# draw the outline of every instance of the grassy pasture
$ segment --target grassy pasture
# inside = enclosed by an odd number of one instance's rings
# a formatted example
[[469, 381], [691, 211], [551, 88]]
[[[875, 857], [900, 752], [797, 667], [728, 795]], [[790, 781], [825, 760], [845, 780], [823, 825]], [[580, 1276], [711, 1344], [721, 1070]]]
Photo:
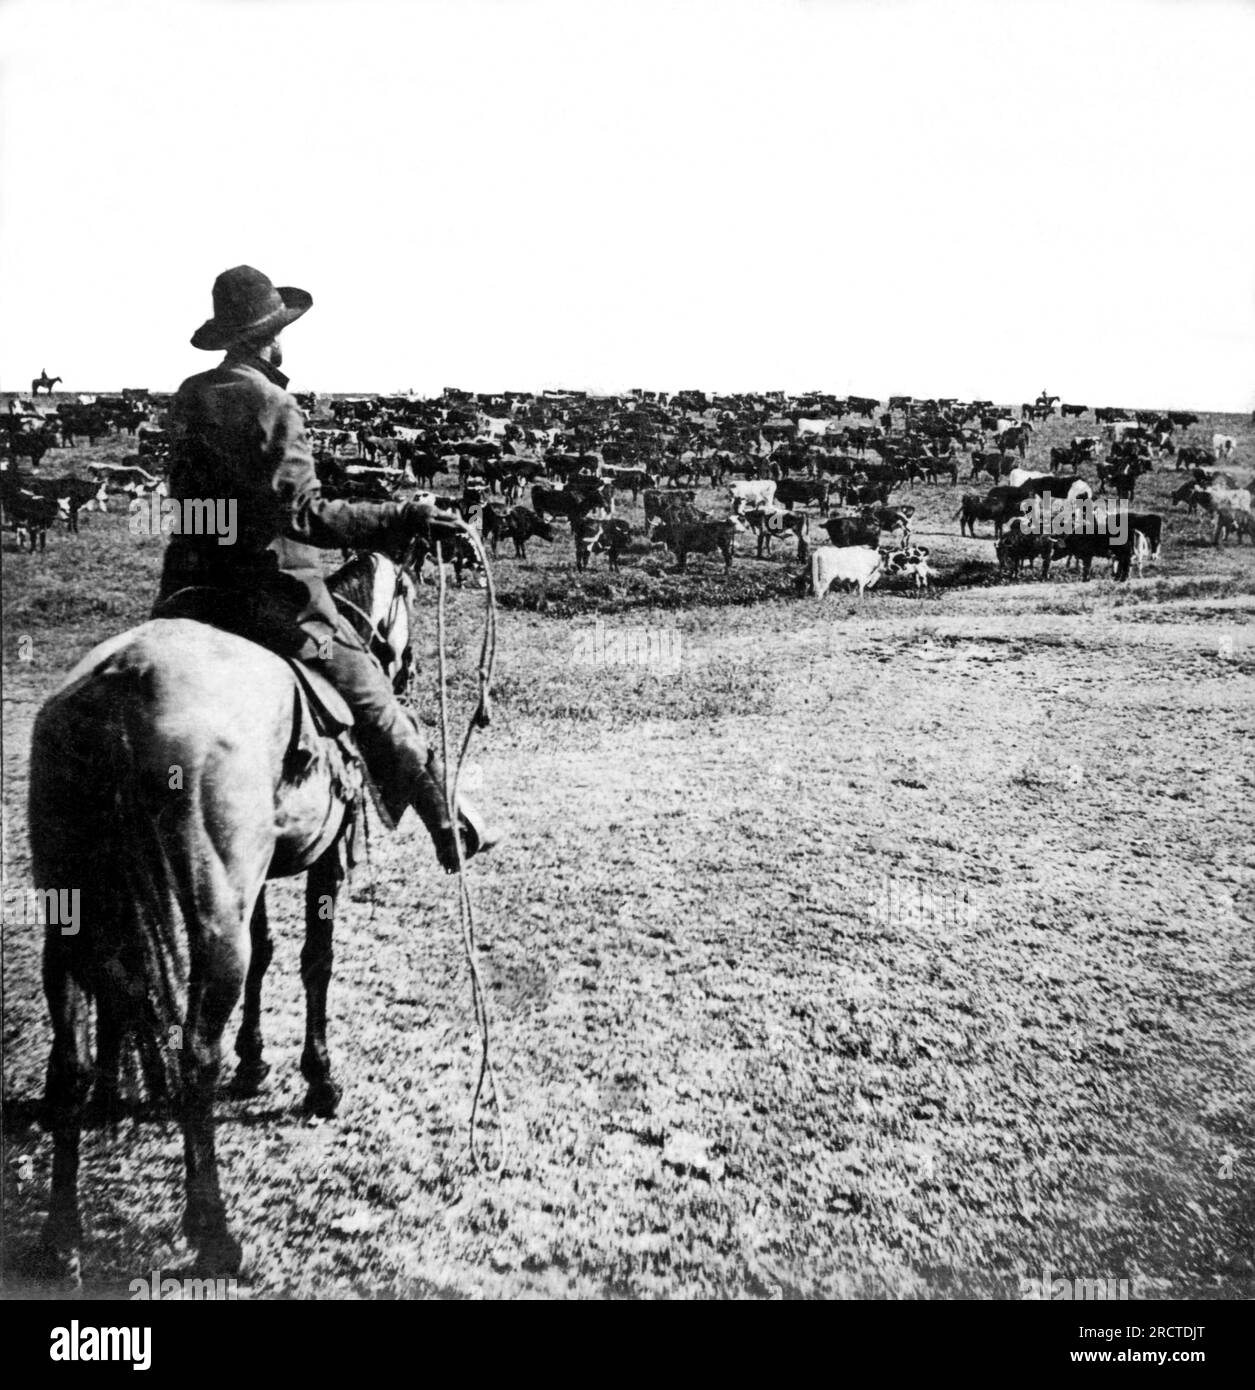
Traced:
[[[958, 538], [958, 486], [903, 492], [942, 580], [925, 599], [885, 586], [863, 599], [795, 600], [789, 560], [693, 558], [687, 577], [642, 543], [619, 574], [574, 575], [569, 535], [497, 565], [503, 604], [495, 725], [473, 747], [472, 779], [512, 832], [509, 847], [473, 871], [511, 1154], [503, 1177], [475, 1176], [464, 1154], [476, 1050], [452, 892], [415, 828], [372, 834], [371, 870], [358, 869], [339, 921], [329, 1037], [346, 1098], [335, 1121], [302, 1118], [299, 885], [270, 888], [277, 943], [264, 1020], [273, 1075], [263, 1098], [219, 1103], [219, 1150], [233, 1219], [250, 1252], [244, 1296], [727, 1296], [1018, 1297], [1021, 1276], [1137, 1277], [1148, 1296], [1248, 1297], [1254, 1292], [1252, 926], [1255, 914], [1251, 737], [1255, 547], [1211, 547], [1209, 526], [1165, 504], [1180, 477], [1168, 467], [1139, 482], [1137, 506], [1170, 517], [1161, 569], [1128, 584], [999, 580], [990, 540]], [[19, 555], [4, 537], [4, 857], [6, 886], [28, 884], [24, 807], [30, 722], [60, 673], [96, 642], [147, 615], [162, 548], [115, 516], [89, 518], [79, 538], [52, 534], [46, 556]], [[181, 1138], [173, 1122], [124, 1123], [116, 1137], [90, 1131], [84, 1153], [85, 1272], [100, 1293], [181, 1262]], [[47, 1197], [51, 1143], [32, 1120], [48, 1049], [36, 928], [5, 924], [5, 1263], [36, 1232]], [[676, 633], [676, 668], [577, 661], [597, 617], [609, 632]], [[450, 598], [455, 689], [468, 692], [482, 599], [469, 589]], [[1205, 417], [1189, 436], [1238, 435], [1238, 468], [1255, 459], [1253, 431], [1238, 417]], [[48, 455], [44, 473], [127, 452], [117, 441]], [[1073, 433], [1094, 433], [1091, 417], [1038, 430], [1028, 466]], [[420, 641], [431, 673], [435, 622], [426, 602]]]

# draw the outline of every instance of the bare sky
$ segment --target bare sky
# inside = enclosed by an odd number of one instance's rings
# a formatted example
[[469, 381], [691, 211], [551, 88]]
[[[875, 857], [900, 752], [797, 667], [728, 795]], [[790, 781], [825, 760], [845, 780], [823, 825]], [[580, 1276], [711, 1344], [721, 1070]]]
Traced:
[[1255, 8], [1244, 0], [672, 0], [429, 0], [157, 0], [4, 0], [0, 15], [0, 389], [24, 388], [43, 366], [73, 389], [168, 388], [214, 359], [189, 347], [218, 271], [244, 261], [314, 294], [314, 309], [283, 338], [294, 387], [328, 390], [691, 387], [1030, 398], [1043, 388], [1078, 402], [1248, 411], [1255, 403]]

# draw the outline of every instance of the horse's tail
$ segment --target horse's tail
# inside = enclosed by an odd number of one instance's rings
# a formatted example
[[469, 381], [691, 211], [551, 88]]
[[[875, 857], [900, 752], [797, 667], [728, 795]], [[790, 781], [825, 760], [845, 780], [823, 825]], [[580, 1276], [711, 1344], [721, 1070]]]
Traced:
[[135, 706], [111, 679], [104, 690], [93, 683], [51, 698], [38, 715], [32, 736], [29, 817], [34, 882], [43, 895], [45, 918], [44, 976], [50, 1002], [59, 988], [96, 1003], [96, 1070], [102, 1099], [117, 1101], [123, 1086], [135, 1098], [144, 1093], [155, 1102], [178, 1100], [187, 972], [186, 932], [175, 878], [161, 837], [154, 797], [128, 738], [126, 710]]

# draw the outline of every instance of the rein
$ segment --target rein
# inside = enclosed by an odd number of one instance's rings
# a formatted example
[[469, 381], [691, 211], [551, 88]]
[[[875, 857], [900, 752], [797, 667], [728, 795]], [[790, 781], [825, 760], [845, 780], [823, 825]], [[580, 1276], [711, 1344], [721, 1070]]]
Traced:
[[[481, 1045], [480, 1065], [473, 1096], [469, 1126], [469, 1153], [473, 1169], [504, 1172], [507, 1156], [504, 1095], [491, 1060], [491, 1033], [488, 1005], [478, 965], [474, 904], [466, 877], [461, 834], [454, 836], [458, 868], [459, 912], [464, 947], [470, 976], [475, 1022]], [[450, 740], [446, 656], [446, 605], [447, 587], [441, 542], [433, 544], [438, 576], [437, 622], [440, 726], [446, 802], [455, 818], [461, 774], [475, 729], [487, 728], [491, 721], [490, 688], [495, 659], [497, 607], [494, 583], [482, 539], [472, 528], [459, 521], [456, 528], [459, 535], [465, 537], [482, 568], [486, 581], [485, 621], [478, 673], [477, 705], [468, 722], [455, 762], [449, 755]], [[481, 1160], [476, 1138], [479, 1107], [486, 1090], [496, 1112], [498, 1127], [496, 1162]]]
[[[477, 676], [477, 700], [454, 758], [449, 757], [451, 744], [446, 643], [446, 615], [447, 589], [442, 544], [438, 539], [430, 542], [437, 570], [437, 616], [438, 698], [445, 799], [456, 828], [458, 795], [462, 772], [475, 732], [491, 724], [491, 684], [496, 658], [497, 630], [497, 600], [491, 569], [481, 536], [461, 519], [441, 517], [441, 524], [466, 540], [486, 576], [486, 605]], [[459, 919], [470, 978], [475, 1025], [480, 1038], [481, 1058], [473, 1095], [469, 1127], [468, 1146], [472, 1169], [501, 1173], [506, 1165], [505, 1099], [491, 1060], [491, 1029], [487, 998], [479, 967], [474, 903], [468, 882], [461, 832], [454, 835], [457, 864]], [[415, 538], [395, 565], [394, 587], [386, 619], [377, 626], [359, 604], [333, 591], [334, 602], [350, 609], [364, 620], [368, 637], [391, 632], [404, 594], [405, 579], [413, 576], [421, 539]], [[482, 1148], [477, 1138], [481, 1101], [489, 1098], [496, 1113], [498, 1128], [496, 1160], [491, 1162], [486, 1147]], [[411, 662], [410, 683], [416, 679]]]

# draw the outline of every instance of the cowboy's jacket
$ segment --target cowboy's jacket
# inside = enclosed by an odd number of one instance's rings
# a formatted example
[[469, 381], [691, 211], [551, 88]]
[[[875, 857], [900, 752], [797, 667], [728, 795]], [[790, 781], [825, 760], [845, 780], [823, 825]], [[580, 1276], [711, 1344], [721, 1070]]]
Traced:
[[[389, 548], [409, 535], [402, 504], [324, 500], [299, 406], [285, 388], [289, 379], [270, 364], [254, 356], [228, 354], [218, 367], [185, 380], [172, 403], [170, 497], [180, 502], [190, 499], [213, 502], [220, 517], [234, 503], [235, 535], [227, 544], [219, 534], [189, 534], [187, 525], [171, 536], [165, 555], [160, 599], [186, 589], [222, 590], [267, 600], [286, 620], [316, 634], [334, 628], [338, 614], [323, 579], [318, 548]], [[209, 513], [186, 507], [172, 510], [178, 519]]]

